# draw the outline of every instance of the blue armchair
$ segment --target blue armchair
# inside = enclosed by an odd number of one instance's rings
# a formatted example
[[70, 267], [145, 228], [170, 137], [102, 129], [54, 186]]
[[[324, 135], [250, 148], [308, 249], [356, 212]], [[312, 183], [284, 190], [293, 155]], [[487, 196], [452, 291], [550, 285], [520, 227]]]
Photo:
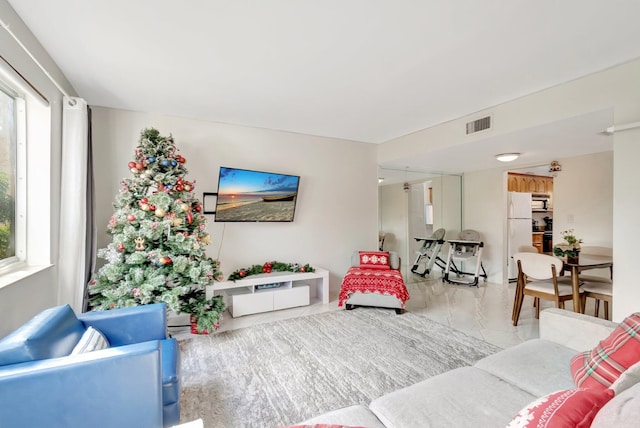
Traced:
[[[176, 340], [167, 336], [165, 304], [157, 304], [100, 312], [90, 312], [76, 316], [68, 305], [46, 309], [12, 333], [0, 340], [0, 428], [18, 427], [153, 427], [170, 426], [179, 423], [180, 411], [179, 351]], [[91, 352], [70, 355], [90, 325], [98, 331], [109, 341], [109, 348]]]

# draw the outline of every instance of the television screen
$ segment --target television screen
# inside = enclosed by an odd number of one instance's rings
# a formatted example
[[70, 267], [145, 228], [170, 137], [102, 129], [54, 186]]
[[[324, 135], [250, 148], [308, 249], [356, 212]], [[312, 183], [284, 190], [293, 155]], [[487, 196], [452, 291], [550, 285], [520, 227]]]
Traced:
[[288, 175], [225, 167], [221, 167], [219, 176], [215, 218], [215, 222], [293, 222], [299, 183], [299, 176]]

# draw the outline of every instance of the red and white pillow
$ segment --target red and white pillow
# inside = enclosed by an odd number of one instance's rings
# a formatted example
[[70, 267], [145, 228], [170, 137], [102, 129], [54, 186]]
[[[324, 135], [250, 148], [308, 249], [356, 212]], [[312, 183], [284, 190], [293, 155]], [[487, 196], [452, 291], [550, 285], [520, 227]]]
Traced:
[[609, 389], [580, 389], [558, 391], [538, 399], [521, 410], [518, 414], [509, 424], [506, 428], [523, 428], [527, 427], [546, 428], [588, 428], [598, 412], [614, 395], [614, 391]]
[[390, 269], [389, 258], [389, 251], [360, 251], [359, 254], [360, 268], [369, 269]]
[[607, 338], [600, 342], [593, 350], [580, 353], [571, 359], [570, 367], [575, 385], [579, 388], [598, 388], [602, 389], [610, 387], [625, 371], [636, 363], [640, 361], [640, 312], [626, 317], [612, 332]]

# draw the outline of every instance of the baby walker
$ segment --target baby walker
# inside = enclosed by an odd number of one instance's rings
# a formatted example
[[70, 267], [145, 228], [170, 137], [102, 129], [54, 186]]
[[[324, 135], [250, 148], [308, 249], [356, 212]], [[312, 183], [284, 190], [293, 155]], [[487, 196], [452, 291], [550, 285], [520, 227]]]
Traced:
[[[424, 277], [429, 274], [435, 264], [439, 267], [444, 270], [446, 263], [443, 259], [438, 256], [444, 243], [445, 229], [440, 228], [435, 231], [430, 238], [418, 237], [413, 237], [418, 242], [422, 241], [422, 247], [418, 250], [416, 259], [411, 269], [411, 272]], [[425, 268], [421, 273], [418, 269], [419, 265], [425, 263]], [[456, 272], [457, 270], [454, 264], [452, 268]]]
[[[460, 240], [448, 240], [449, 246], [449, 250], [444, 275], [442, 280], [452, 284], [457, 284], [473, 286], [478, 286], [479, 277], [482, 276], [485, 282], [487, 281], [487, 275], [482, 263], [483, 242], [479, 240], [480, 236], [478, 232], [471, 230], [463, 230], [459, 236]], [[475, 272], [465, 272], [459, 269], [455, 266], [454, 261], [464, 262], [467, 261], [472, 262], [475, 257]], [[456, 275], [455, 279], [450, 278], [449, 273], [451, 269]]]

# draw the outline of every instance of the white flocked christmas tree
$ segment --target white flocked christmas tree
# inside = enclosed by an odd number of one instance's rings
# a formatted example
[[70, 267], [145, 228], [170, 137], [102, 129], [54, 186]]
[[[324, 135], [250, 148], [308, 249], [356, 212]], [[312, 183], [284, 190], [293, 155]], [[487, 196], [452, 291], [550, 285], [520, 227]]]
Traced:
[[154, 128], [142, 130], [134, 158], [128, 165], [133, 177], [123, 180], [114, 204], [115, 211], [108, 224], [108, 232], [112, 237], [112, 242], [98, 252], [98, 257], [106, 260], [89, 284], [89, 303], [92, 310], [102, 310], [163, 302], [171, 312], [192, 314], [198, 321], [198, 332], [209, 331], [217, 328], [224, 306], [221, 296], [206, 300], [205, 289], [212, 281], [222, 279], [218, 261], [205, 255], [205, 248], [211, 241], [201, 203], [194, 195], [194, 183], [186, 179], [185, 158], [179, 154], [172, 137], [164, 137]]

